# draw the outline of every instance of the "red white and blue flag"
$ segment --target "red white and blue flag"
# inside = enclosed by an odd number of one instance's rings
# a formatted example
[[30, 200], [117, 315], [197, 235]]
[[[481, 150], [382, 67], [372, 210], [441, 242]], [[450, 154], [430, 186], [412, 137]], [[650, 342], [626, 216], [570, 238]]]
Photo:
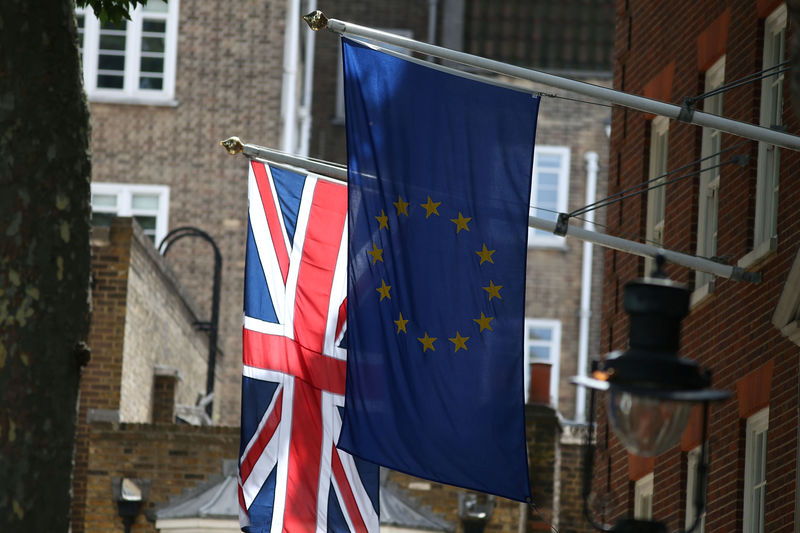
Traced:
[[244, 302], [242, 412], [239, 482], [240, 523], [243, 531], [252, 533], [309, 532], [378, 532], [378, 467], [336, 449], [336, 444], [342, 423], [346, 368], [346, 350], [342, 344], [346, 325], [347, 187], [313, 175], [301, 174], [252, 160], [249, 175], [249, 211]]

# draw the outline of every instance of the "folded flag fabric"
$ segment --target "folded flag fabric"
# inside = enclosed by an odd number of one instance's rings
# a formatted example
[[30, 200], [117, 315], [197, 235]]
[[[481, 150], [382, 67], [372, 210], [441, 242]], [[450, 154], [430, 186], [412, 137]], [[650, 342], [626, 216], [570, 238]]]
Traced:
[[378, 532], [378, 467], [334, 448], [341, 424], [345, 376], [346, 352], [340, 345], [345, 327], [346, 191], [345, 186], [252, 160], [249, 178], [249, 202], [244, 303], [242, 411], [239, 481], [240, 525], [249, 533], [310, 532]]
[[348, 360], [343, 427], [338, 446], [356, 456], [415, 476], [523, 501], [530, 497], [524, 423], [523, 340], [527, 225], [538, 98], [529, 94], [457, 76], [343, 38], [348, 166], [348, 244], [347, 326]]

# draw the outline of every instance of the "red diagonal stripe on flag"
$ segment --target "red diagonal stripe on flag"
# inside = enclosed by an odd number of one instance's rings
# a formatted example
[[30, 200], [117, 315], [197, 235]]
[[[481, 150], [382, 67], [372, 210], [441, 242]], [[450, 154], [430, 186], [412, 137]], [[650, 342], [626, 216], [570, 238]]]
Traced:
[[349, 516], [356, 532], [361, 533], [367, 533], [367, 529], [362, 516], [351, 487], [344, 470], [338, 451], [334, 445], [332, 448], [332, 471]]
[[289, 257], [281, 226], [277, 209], [268, 178], [265, 165], [256, 161], [251, 162], [257, 184], [259, 193], [266, 217], [268, 226], [282, 276], [284, 283], [286, 282], [289, 268]]
[[268, 417], [255, 442], [248, 452], [240, 467], [241, 483], [245, 483], [256, 463], [271, 439], [281, 419], [282, 407], [283, 391], [281, 388], [272, 411]]

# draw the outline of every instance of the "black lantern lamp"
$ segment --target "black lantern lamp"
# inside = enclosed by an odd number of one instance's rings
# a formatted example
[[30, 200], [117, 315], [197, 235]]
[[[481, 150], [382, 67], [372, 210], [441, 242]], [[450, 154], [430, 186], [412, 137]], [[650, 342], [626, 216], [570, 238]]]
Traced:
[[594, 527], [603, 531], [655, 532], [666, 531], [666, 526], [659, 522], [626, 519], [613, 526], [597, 523], [590, 514], [588, 502], [590, 496], [594, 449], [591, 436], [594, 425], [595, 391], [606, 391], [608, 420], [616, 436], [630, 453], [647, 457], [657, 456], [672, 448], [680, 441], [692, 408], [703, 403], [702, 444], [701, 459], [698, 463], [698, 497], [695, 503], [697, 520], [689, 531], [694, 531], [705, 506], [706, 447], [708, 403], [730, 398], [730, 391], [711, 389], [711, 372], [702, 370], [694, 361], [678, 356], [681, 320], [689, 313], [689, 291], [685, 287], [666, 278], [663, 272], [663, 258], [659, 256], [654, 276], [629, 282], [624, 289], [623, 305], [630, 318], [629, 348], [623, 352], [612, 352], [601, 362], [594, 362], [592, 376], [576, 376], [571, 380], [574, 384], [590, 388], [590, 417], [584, 461], [583, 497], [585, 514]]

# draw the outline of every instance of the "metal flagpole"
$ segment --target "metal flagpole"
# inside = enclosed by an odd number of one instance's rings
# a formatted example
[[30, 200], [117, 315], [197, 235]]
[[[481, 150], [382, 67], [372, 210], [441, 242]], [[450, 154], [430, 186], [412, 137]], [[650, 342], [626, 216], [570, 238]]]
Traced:
[[351, 35], [404, 48], [413, 51], [470, 66], [562, 89], [610, 103], [722, 131], [746, 138], [800, 151], [800, 137], [771, 129], [742, 122], [695, 110], [689, 106], [680, 106], [596, 85], [517, 66], [430, 44], [337, 19], [328, 19], [318, 10], [303, 17], [311, 28], [316, 31], [325, 28], [342, 35]]
[[[566, 226], [565, 235], [613, 249], [645, 257], [655, 258], [661, 255], [669, 262], [695, 270], [709, 273], [720, 277], [737, 281], [761, 282], [761, 273], [745, 271], [742, 267], [721, 264], [711, 260], [677, 252], [585, 229], [578, 226]], [[242, 153], [247, 157], [265, 160], [314, 172], [342, 182], [347, 182], [347, 168], [329, 162], [300, 157], [284, 152], [255, 145], [242, 143], [238, 137], [232, 137], [219, 143], [232, 155]], [[529, 227], [555, 233], [557, 222], [529, 215], [528, 223]]]

